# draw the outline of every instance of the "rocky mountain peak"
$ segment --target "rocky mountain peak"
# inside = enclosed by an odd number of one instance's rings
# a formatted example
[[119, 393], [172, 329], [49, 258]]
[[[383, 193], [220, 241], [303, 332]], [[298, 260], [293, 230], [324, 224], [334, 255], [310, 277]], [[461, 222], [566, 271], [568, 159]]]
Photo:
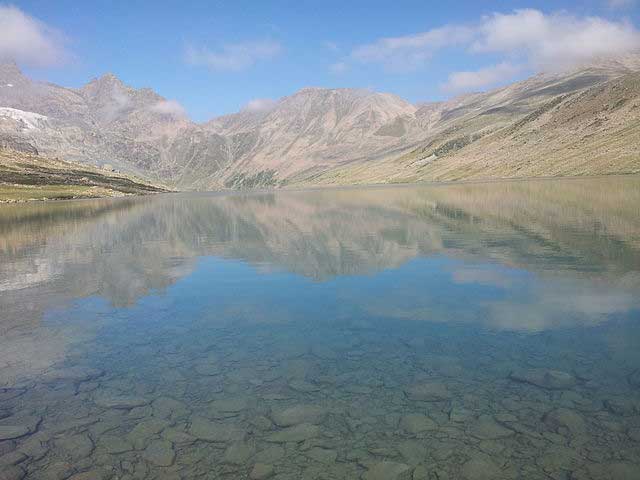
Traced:
[[0, 87], [6, 87], [10, 85], [14, 86], [17, 85], [21, 85], [30, 83], [30, 80], [25, 76], [23, 74], [18, 65], [14, 61], [10, 61], [5, 63], [0, 63]]
[[128, 89], [128, 88], [118, 77], [111, 73], [107, 73], [98, 78], [94, 78], [84, 86], [81, 90], [84, 94], [90, 97], [98, 97], [106, 94], [111, 95], [115, 92], [120, 92], [124, 94]]

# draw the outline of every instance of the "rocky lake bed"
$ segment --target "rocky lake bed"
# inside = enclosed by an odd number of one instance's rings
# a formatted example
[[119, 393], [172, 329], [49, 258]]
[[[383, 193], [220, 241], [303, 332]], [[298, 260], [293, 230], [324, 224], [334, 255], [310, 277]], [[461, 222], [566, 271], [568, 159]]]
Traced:
[[492, 335], [443, 342], [437, 329], [409, 336], [401, 334], [383, 336], [374, 328], [347, 328], [341, 341], [338, 332], [310, 329], [294, 341], [291, 330], [271, 332], [265, 328], [252, 337], [230, 328], [215, 329], [206, 338], [191, 331], [139, 331], [137, 338], [102, 346], [101, 362], [85, 365], [78, 345], [77, 364], [56, 366], [35, 379], [0, 391], [0, 461], [3, 480], [30, 478], [55, 479], [235, 478], [400, 480], [407, 479], [559, 479], [637, 478], [640, 466], [640, 386], [637, 371], [610, 372], [605, 358], [586, 357], [550, 368], [541, 357], [529, 356], [526, 364], [512, 365], [518, 342], [493, 344]]

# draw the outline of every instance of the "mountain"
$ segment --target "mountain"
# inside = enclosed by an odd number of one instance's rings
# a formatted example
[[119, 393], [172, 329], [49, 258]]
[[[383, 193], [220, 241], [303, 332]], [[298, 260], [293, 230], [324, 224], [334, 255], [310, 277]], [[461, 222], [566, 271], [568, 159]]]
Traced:
[[330, 185], [550, 175], [569, 175], [593, 173], [627, 173], [640, 170], [636, 140], [639, 116], [637, 83], [640, 76], [640, 54], [599, 61], [568, 73], [539, 75], [490, 92], [465, 95], [443, 102], [413, 105], [394, 95], [358, 89], [305, 88], [279, 100], [198, 124], [187, 119], [179, 105], [146, 88], [136, 89], [126, 85], [113, 74], [107, 74], [76, 90], [28, 79], [15, 64], [0, 65], [0, 146], [96, 165], [110, 164], [121, 170], [183, 189], [206, 189]]
[[314, 184], [400, 183], [423, 181], [442, 181], [551, 176], [571, 176], [640, 173], [640, 86], [640, 74], [635, 70], [591, 68], [563, 76], [540, 76], [496, 91], [465, 99], [459, 106], [444, 109], [421, 145], [403, 155], [376, 162], [355, 162], [299, 183]]

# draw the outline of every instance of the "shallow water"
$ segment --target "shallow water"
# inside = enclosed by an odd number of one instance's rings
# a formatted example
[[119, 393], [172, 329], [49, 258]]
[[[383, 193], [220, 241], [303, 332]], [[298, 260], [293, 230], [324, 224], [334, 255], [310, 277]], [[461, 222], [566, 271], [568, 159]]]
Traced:
[[640, 479], [640, 177], [619, 178], [356, 189], [240, 195], [189, 194], [0, 207], [0, 479], [228, 479], [251, 478], [302, 479]]

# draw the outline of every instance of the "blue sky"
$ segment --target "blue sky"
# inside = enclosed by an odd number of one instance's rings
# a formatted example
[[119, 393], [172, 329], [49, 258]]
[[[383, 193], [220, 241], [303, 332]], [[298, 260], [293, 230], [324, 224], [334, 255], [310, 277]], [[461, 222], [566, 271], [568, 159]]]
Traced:
[[[441, 99], [465, 91], [486, 89], [543, 70], [562, 66], [592, 54], [606, 55], [628, 51], [640, 46], [640, 3], [633, 0], [447, 2], [407, 1], [187, 1], [94, 1], [90, 2], [37, 0], [7, 3], [33, 21], [43, 37], [27, 43], [38, 46], [36, 53], [15, 42], [4, 46], [0, 37], [0, 57], [13, 55], [26, 72], [36, 78], [75, 87], [106, 72], [113, 72], [133, 87], [151, 87], [165, 97], [181, 102], [191, 118], [199, 121], [241, 109], [254, 99], [277, 99], [306, 86], [337, 87], [359, 87], [394, 93], [413, 102]], [[549, 42], [543, 50], [541, 39]]]

